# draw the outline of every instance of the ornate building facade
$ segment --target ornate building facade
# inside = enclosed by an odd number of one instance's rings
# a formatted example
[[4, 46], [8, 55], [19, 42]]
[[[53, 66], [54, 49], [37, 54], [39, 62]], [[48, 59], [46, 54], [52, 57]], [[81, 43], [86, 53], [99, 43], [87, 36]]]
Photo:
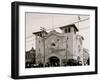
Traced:
[[77, 27], [76, 28], [75, 24], [72, 24], [70, 25], [63, 26], [58, 28], [61, 29], [62, 33], [60, 33], [55, 30], [49, 31], [51, 32], [46, 32], [45, 30], [33, 33], [34, 34], [36, 38], [35, 37], [36, 41], [36, 63], [39, 64], [37, 63], [42, 63], [46, 65], [46, 64], [57, 65], [62, 66], [67, 62], [69, 61], [67, 60], [72, 60], [70, 59], [80, 62], [82, 65], [83, 63], [83, 46], [82, 46], [84, 38], [80, 35], [76, 33], [79, 31]]
[[34, 67], [33, 66], [36, 62], [36, 55], [35, 50], [32, 46], [31, 50], [27, 51], [26, 50], [25, 57], [25, 67], [28, 68]]

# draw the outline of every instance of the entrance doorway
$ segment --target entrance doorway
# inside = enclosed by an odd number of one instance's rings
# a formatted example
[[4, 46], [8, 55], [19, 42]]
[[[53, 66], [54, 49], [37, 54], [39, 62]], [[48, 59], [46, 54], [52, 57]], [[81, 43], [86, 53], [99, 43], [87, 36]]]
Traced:
[[51, 66], [60, 66], [60, 61], [58, 57], [53, 56], [49, 58], [50, 67]]

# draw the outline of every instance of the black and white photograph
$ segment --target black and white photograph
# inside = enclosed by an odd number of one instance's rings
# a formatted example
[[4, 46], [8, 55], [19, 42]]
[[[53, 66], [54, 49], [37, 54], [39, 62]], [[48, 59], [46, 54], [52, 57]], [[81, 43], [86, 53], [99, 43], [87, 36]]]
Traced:
[[89, 45], [90, 37], [90, 16], [85, 14], [59, 14], [45, 13], [41, 13], [27, 12], [25, 13], [26, 31], [25, 29], [26, 34], [25, 41], [26, 46], [24, 47], [26, 48], [25, 53], [25, 68], [34, 68], [51, 67], [59, 67], [76, 66], [89, 66], [90, 64], [90, 62], [89, 62], [91, 58], [90, 57], [89, 49], [90, 49]]
[[40, 3], [14, 2], [12, 4], [12, 77], [15, 78], [36, 78], [45, 77], [66, 76], [79, 75], [92, 74], [97, 74], [97, 7], [90, 6], [68, 5], [54, 4]]

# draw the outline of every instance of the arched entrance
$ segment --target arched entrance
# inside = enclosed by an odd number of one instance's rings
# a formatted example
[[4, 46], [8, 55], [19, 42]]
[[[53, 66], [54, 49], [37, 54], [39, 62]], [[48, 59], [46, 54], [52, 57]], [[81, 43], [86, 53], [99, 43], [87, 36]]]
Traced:
[[60, 66], [60, 61], [58, 57], [54, 56], [50, 57], [49, 60], [50, 66]]

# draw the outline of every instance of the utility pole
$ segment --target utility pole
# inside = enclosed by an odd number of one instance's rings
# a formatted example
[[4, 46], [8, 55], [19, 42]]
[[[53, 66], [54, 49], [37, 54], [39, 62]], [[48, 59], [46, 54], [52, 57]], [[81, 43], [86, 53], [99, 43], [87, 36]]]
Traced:
[[44, 50], [44, 54], [43, 61], [43, 67], [45, 67], [45, 30], [46, 32], [45, 28], [41, 27], [42, 32], [43, 44], [44, 49], [43, 47]]

